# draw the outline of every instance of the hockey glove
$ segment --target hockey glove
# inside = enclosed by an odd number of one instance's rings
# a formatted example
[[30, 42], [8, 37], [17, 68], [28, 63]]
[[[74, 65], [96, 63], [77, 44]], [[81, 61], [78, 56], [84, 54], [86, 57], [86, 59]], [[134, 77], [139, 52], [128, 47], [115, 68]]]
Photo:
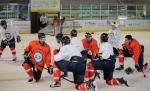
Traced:
[[4, 40], [3, 41], [3, 42], [6, 46], [8, 43], [8, 41], [6, 39]]
[[88, 55], [92, 55], [92, 51], [90, 50], [88, 50]]
[[29, 54], [28, 53], [24, 53], [24, 60], [26, 61], [30, 60]]
[[129, 67], [125, 69], [125, 73], [128, 74], [128, 75], [133, 73], [133, 72], [132, 68]]
[[21, 37], [19, 36], [17, 36], [17, 41], [18, 43], [21, 42]]
[[86, 61], [86, 64], [90, 63], [92, 60], [88, 58]]
[[95, 57], [95, 58], [99, 58], [97, 59], [102, 60], [102, 54], [101, 53], [97, 53]]
[[53, 73], [53, 67], [51, 66], [49, 67], [48, 68], [48, 72], [51, 76]]

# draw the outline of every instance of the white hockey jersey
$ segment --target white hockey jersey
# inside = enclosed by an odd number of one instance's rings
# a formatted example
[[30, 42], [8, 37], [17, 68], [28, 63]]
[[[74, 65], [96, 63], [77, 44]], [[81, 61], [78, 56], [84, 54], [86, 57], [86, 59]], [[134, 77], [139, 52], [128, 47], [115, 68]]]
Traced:
[[48, 22], [48, 20], [46, 16], [41, 16], [40, 18], [40, 22], [43, 24], [47, 24]]
[[82, 57], [80, 51], [73, 45], [69, 44], [69, 45], [62, 46], [60, 49], [59, 53], [54, 56], [54, 59], [56, 62], [62, 60], [70, 61], [71, 57], [73, 56], [77, 56]]
[[107, 59], [111, 56], [109, 55], [114, 55], [113, 48], [111, 44], [107, 42], [104, 43], [103, 42], [100, 48], [100, 52], [102, 53], [102, 57], [103, 59]]
[[81, 38], [77, 37], [73, 37], [71, 40], [71, 45], [74, 45], [76, 48], [77, 46], [77, 48], [80, 52], [84, 50], [84, 49]]
[[10, 40], [14, 37], [18, 36], [19, 34], [18, 29], [15, 27], [8, 26], [6, 30], [5, 29], [1, 27], [0, 30], [0, 40], [5, 40], [5, 39], [9, 41]]
[[108, 35], [109, 33], [109, 39], [108, 40], [109, 42], [113, 47], [121, 49], [122, 48], [121, 44], [120, 40], [121, 42], [121, 35], [122, 37], [121, 32], [119, 28], [119, 25], [117, 24], [113, 24], [115, 27], [115, 29], [109, 29]]

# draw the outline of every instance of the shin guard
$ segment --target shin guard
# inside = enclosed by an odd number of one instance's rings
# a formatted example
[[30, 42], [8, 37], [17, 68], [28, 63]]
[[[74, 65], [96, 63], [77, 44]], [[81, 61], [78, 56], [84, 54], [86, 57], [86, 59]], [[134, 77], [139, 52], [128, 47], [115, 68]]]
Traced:
[[90, 80], [94, 80], [95, 74], [95, 70], [92, 64], [90, 63], [88, 63], [87, 66], [85, 73], [85, 79], [86, 81]]
[[120, 65], [124, 65], [124, 57], [123, 50], [119, 50], [119, 61]]
[[29, 77], [33, 77], [34, 73], [33, 75], [33, 70], [31, 68], [29, 64], [25, 63], [22, 65], [25, 70], [29, 76]]
[[16, 52], [15, 48], [10, 48], [11, 51], [13, 56], [16, 57]]
[[53, 67], [53, 72], [54, 80], [55, 82], [59, 82], [60, 80], [61, 72], [58, 67], [54, 64]]

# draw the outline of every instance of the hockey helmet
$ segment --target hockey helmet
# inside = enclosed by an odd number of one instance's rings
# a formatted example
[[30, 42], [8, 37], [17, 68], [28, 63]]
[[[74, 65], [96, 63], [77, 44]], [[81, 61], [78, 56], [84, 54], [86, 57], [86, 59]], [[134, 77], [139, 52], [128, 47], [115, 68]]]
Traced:
[[73, 29], [71, 32], [71, 37], [76, 37], [77, 35], [77, 30]]
[[63, 45], [64, 44], [65, 45], [70, 44], [70, 38], [68, 36], [64, 36], [61, 41]]
[[102, 33], [100, 37], [102, 43], [103, 42], [108, 42], [108, 34], [106, 33]]
[[56, 35], [56, 39], [61, 41], [63, 36], [63, 34], [62, 33], [59, 33]]
[[85, 34], [86, 39], [87, 38], [91, 38], [92, 37], [91, 33], [87, 32]]
[[38, 37], [41, 44], [44, 44], [46, 40], [46, 37], [44, 33], [38, 33]]
[[39, 39], [44, 38], [45, 38], [45, 34], [43, 33], [38, 33], [38, 37]]
[[7, 25], [7, 22], [5, 20], [1, 20], [1, 23], [0, 23], [2, 26]]

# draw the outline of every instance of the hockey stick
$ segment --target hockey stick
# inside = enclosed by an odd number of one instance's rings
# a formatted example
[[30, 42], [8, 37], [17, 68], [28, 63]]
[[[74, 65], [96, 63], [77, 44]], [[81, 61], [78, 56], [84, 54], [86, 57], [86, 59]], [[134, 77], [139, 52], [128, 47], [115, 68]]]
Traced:
[[[93, 82], [97, 76], [100, 80], [99, 72], [98, 74], [96, 71], [94, 78], [94, 80], [90, 81], [92, 80], [87, 81], [87, 83], [93, 86], [94, 86], [93, 83]], [[71, 83], [73, 83], [75, 82], [68, 79], [63, 76], [59, 77], [62, 78], [67, 81]]]
[[[49, 69], [41, 65], [37, 64], [39, 66], [48, 71]], [[50, 75], [52, 75], [51, 73]], [[51, 66], [50, 65], [50, 67], [51, 67]]]
[[100, 80], [100, 73], [96, 71], [95, 70], [95, 75], [93, 79], [93, 80], [86, 81], [88, 82], [86, 83], [90, 86], [89, 87], [87, 91], [95, 91], [96, 86], [92, 83], [94, 82], [97, 76]]
[[64, 77], [65, 76], [60, 76], [60, 78], [62, 78], [67, 81], [71, 83], [74, 83], [74, 81], [72, 81]]
[[142, 73], [145, 79], [146, 76], [144, 70], [142, 68]]
[[48, 71], [48, 68], [47, 68], [43, 66], [39, 65], [39, 66]]
[[[71, 83], [73, 83], [75, 82], [68, 79], [61, 75], [60, 78], [62, 78], [67, 81]], [[48, 68], [46, 68], [42, 66], [39, 67], [41, 67], [48, 71]], [[51, 74], [50, 73], [50, 75], [51, 75]]]
[[144, 71], [145, 70], [144, 66], [147, 66], [148, 65], [147, 61], [144, 65], [142, 71], [144, 78], [147, 77]]
[[[63, 76], [59, 77], [62, 78], [67, 81], [71, 83], [73, 83], [75, 82], [68, 79]], [[96, 72], [94, 77], [94, 81], [97, 76], [100, 80], [100, 78], [99, 73], [97, 72]], [[90, 80], [89, 82], [91, 82]]]
[[[94, 86], [93, 82], [97, 76], [100, 80], [100, 75], [96, 70], [95, 73], [94, 80], [90, 80], [86, 82], [92, 87], [90, 88], [94, 88], [95, 90], [95, 84]], [[61, 75], [60, 78], [61, 78], [71, 83], [74, 83], [74, 81], [68, 79]], [[38, 65], [41, 67], [46, 70], [47, 70], [49, 69], [44, 67], [44, 66]], [[51, 75], [51, 74], [50, 73], [50, 75]]]

